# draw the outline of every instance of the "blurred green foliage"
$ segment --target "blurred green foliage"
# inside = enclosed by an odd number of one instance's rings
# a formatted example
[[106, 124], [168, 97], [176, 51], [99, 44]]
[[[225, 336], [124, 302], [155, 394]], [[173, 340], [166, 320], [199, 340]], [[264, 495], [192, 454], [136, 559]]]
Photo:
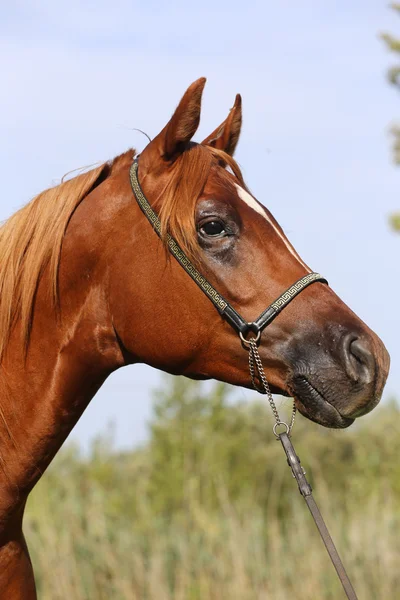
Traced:
[[[400, 127], [398, 124], [391, 127], [391, 132], [394, 138], [393, 149], [393, 154], [396, 164], [400, 164]], [[400, 39], [384, 32], [381, 37], [385, 42], [388, 48], [392, 51], [398, 54], [400, 53]], [[395, 86], [400, 90], [400, 63], [389, 68], [388, 75], [389, 82]], [[391, 215], [390, 219], [390, 223], [393, 229], [400, 232], [400, 213]], [[400, 3], [394, 3], [390, 7], [400, 15]]]
[[[241, 599], [320, 598], [335, 599], [341, 597], [340, 585], [285, 461], [283, 450], [272, 434], [272, 421], [266, 401], [238, 402], [236, 389], [220, 384], [202, 384], [171, 376], [156, 395], [149, 439], [143, 447], [123, 452], [114, 451], [110, 433], [96, 440], [86, 457], [73, 445], [61, 451], [30, 497], [24, 527], [32, 554], [41, 600], [138, 599], [160, 600]], [[331, 431], [313, 424], [299, 416], [295, 428], [294, 443], [315, 489], [315, 494], [362, 598], [396, 598], [400, 587], [400, 573], [395, 564], [400, 553], [400, 463], [399, 406], [391, 401], [345, 431]]]

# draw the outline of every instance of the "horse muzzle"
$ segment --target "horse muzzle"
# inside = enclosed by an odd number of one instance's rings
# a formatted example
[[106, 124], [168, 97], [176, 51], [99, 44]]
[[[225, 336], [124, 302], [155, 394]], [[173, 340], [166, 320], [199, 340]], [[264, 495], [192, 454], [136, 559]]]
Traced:
[[324, 342], [302, 344], [302, 348], [308, 348], [299, 355], [295, 352], [296, 357], [292, 362], [292, 367], [287, 386], [294, 398], [298, 410], [309, 419], [327, 427], [336, 428], [345, 428], [352, 424], [355, 419], [369, 412], [379, 403], [388, 374], [390, 361], [389, 354], [380, 339], [372, 332], [365, 333], [343, 332], [343, 327], [338, 327], [340, 335], [332, 334], [332, 327]]

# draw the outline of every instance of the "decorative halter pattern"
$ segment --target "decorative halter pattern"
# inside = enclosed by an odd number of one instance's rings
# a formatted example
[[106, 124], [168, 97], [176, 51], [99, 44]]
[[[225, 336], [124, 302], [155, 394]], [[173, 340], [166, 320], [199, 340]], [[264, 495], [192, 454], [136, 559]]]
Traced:
[[[172, 236], [167, 232], [167, 243], [169, 250], [174, 257], [199, 287], [208, 297], [227, 322], [240, 334], [244, 337], [251, 332], [258, 336], [263, 329], [303, 290], [311, 284], [318, 281], [328, 284], [327, 280], [318, 273], [309, 273], [297, 281], [274, 301], [271, 305], [267, 307], [255, 321], [247, 322], [195, 267]], [[161, 223], [157, 214], [150, 205], [143, 192], [138, 179], [138, 159], [135, 158], [130, 170], [130, 180], [133, 193], [141, 209], [153, 227], [157, 234], [161, 239]]]

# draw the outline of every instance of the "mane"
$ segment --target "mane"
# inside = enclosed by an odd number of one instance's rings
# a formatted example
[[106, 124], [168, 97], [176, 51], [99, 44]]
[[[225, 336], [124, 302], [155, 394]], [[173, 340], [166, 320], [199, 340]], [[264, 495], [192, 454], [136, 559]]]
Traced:
[[214, 169], [218, 184], [225, 188], [232, 186], [231, 179], [227, 175], [224, 167], [230, 169], [242, 187], [246, 188], [240, 168], [234, 159], [229, 155], [222, 151], [209, 146], [204, 146], [200, 144], [193, 144], [186, 149], [176, 160], [173, 167], [172, 175], [167, 185], [160, 195], [159, 200], [159, 215], [161, 223], [161, 235], [165, 245], [167, 246], [167, 233], [175, 238], [182, 249], [193, 262], [200, 264], [200, 250], [197, 240], [197, 233], [195, 225], [195, 211], [197, 202], [203, 191], [211, 170]]
[[57, 279], [62, 242], [67, 226], [72, 214], [80, 202], [106, 177], [110, 167], [105, 163], [98, 167], [77, 176], [39, 194], [25, 206], [10, 217], [0, 228], [0, 360], [4, 354], [13, 326], [17, 320], [21, 320], [21, 330], [22, 340], [26, 349], [28, 344], [35, 296], [40, 278], [45, 269], [49, 267], [50, 275], [49, 280], [50, 284], [49, 295], [54, 307], [58, 302]]
[[[20, 320], [22, 341], [25, 351], [28, 347], [36, 292], [43, 272], [49, 268], [49, 300], [55, 309], [58, 304], [58, 271], [63, 239], [72, 214], [83, 199], [112, 173], [130, 165], [134, 151], [130, 150], [110, 162], [101, 165], [42, 192], [9, 218], [0, 228], [0, 361], [4, 355], [14, 324]], [[208, 146], [193, 144], [184, 151], [175, 162], [169, 182], [158, 199], [163, 241], [166, 247], [168, 233], [173, 236], [186, 254], [195, 262], [199, 262], [200, 255], [194, 218], [196, 203], [203, 190], [212, 169], [218, 167], [215, 172], [220, 185], [226, 187], [232, 184], [223, 167], [229, 167], [241, 185], [245, 187], [240, 169], [235, 160], [224, 152]]]

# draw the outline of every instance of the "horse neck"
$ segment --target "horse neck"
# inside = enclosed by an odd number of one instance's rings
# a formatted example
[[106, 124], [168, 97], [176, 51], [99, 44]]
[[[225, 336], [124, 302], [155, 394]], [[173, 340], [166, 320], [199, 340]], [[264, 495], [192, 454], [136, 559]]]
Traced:
[[26, 496], [40, 477], [76, 423], [90, 400], [110, 373], [124, 363], [120, 348], [108, 309], [106, 287], [102, 281], [103, 273], [98, 273], [89, 265], [87, 248], [79, 247], [78, 239], [87, 239], [80, 234], [79, 215], [71, 221], [71, 232], [67, 234], [60, 266], [60, 310], [54, 309], [49, 300], [49, 285], [46, 272], [39, 285], [34, 306], [34, 313], [27, 352], [24, 353], [18, 324], [12, 334], [0, 369], [0, 525], [3, 518], [24, 502]]

